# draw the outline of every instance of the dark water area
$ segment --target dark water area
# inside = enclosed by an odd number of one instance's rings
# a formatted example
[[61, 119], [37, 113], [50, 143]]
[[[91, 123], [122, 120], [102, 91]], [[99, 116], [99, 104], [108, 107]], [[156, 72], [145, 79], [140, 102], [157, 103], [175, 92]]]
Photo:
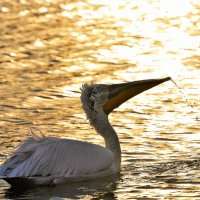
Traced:
[[[0, 22], [1, 26], [0, 37], [0, 164], [4, 162], [7, 157], [17, 145], [28, 136], [28, 128], [34, 126], [43, 131], [45, 135], [82, 140], [97, 144], [104, 145], [102, 138], [90, 127], [81, 108], [80, 95], [80, 86], [86, 82], [93, 82], [109, 84], [125, 82], [143, 79], [171, 76], [184, 93], [184, 96], [172, 82], [167, 82], [135, 97], [116, 109], [110, 116], [110, 121], [118, 134], [122, 150], [122, 169], [119, 175], [102, 179], [50, 188], [45, 187], [35, 188], [27, 191], [11, 190], [4, 182], [0, 182], [0, 199], [191, 199], [200, 199], [200, 123], [198, 119], [200, 108], [200, 47], [200, 3], [196, 0], [180, 1], [155, 0], [133, 1], [129, 0], [119, 1], [105, 0], [101, 1], [93, 0], [82, 1], [46, 0], [6, 0], [0, 2]], [[187, 100], [192, 106], [188, 106]]]

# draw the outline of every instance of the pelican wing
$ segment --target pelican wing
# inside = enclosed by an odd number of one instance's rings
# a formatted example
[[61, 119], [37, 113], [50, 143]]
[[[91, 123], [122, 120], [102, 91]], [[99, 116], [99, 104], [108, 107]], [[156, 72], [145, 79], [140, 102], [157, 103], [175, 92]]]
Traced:
[[107, 169], [111, 166], [114, 161], [113, 153], [109, 150], [100, 146], [84, 142], [73, 140], [64, 139], [60, 139], [52, 137], [44, 137], [37, 140], [32, 137], [30, 137], [22, 144], [0, 168], [0, 176], [9, 177], [43, 177], [52, 176], [59, 177], [61, 176], [66, 177], [70, 177], [83, 176], [89, 174], [94, 174]]

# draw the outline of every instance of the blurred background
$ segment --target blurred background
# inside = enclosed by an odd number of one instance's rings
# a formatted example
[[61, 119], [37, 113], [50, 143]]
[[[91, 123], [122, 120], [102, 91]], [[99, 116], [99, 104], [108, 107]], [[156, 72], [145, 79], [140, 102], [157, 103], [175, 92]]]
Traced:
[[50, 199], [54, 197], [76, 199], [118, 199], [193, 198], [200, 198], [200, 161], [199, 156], [200, 150], [199, 117], [200, 65], [200, 0], [122, 0], [64, 0], [2, 0], [0, 4], [0, 136], [0, 164], [3, 163], [12, 150], [24, 139], [28, 136], [27, 132], [28, 128], [34, 126], [43, 131], [46, 135], [83, 140], [104, 146], [102, 138], [90, 127], [81, 108], [80, 95], [80, 86], [86, 82], [93, 82], [111, 84], [151, 78], [161, 78], [170, 75], [178, 86], [171, 82], [167, 82], [148, 91], [132, 99], [113, 112], [109, 118], [120, 138], [122, 150], [122, 171], [120, 176], [114, 180], [105, 180], [51, 189], [41, 189], [22, 193], [10, 191], [6, 183], [1, 183], [0, 190], [0, 199]]

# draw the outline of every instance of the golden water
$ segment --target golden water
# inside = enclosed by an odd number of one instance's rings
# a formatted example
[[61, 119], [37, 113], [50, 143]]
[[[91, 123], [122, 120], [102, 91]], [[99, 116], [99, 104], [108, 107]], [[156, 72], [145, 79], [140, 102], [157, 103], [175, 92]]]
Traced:
[[27, 131], [30, 126], [35, 126], [50, 136], [73, 138], [103, 145], [103, 141], [87, 123], [80, 104], [80, 88], [82, 83], [94, 81], [100, 83], [118, 83], [149, 78], [158, 78], [170, 75], [182, 89], [190, 102], [194, 104], [192, 112], [178, 90], [171, 82], [167, 82], [148, 91], [132, 99], [114, 111], [109, 119], [118, 133], [121, 143], [123, 157], [121, 176], [84, 183], [68, 185], [54, 188], [39, 188], [29, 191], [22, 192], [9, 190], [2, 182], [0, 189], [0, 199], [48, 199], [58, 197], [65, 199], [177, 199], [200, 198], [200, 134], [199, 121], [194, 118], [199, 115], [200, 98], [199, 94], [200, 82], [200, 35], [200, 4], [198, 0], [146, 0], [140, 1], [122, 0], [100, 0], [74, 1], [54, 0], [6, 0], [0, 2], [0, 20], [1, 24], [0, 41], [0, 163], [4, 162], [9, 153], [27, 136]]

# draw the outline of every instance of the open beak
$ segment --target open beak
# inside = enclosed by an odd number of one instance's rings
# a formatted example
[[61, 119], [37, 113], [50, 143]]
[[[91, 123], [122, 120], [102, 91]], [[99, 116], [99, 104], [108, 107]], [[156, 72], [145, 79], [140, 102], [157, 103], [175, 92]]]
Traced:
[[103, 108], [105, 113], [108, 115], [111, 112], [116, 108], [120, 106], [120, 105], [128, 100], [133, 97], [141, 93], [166, 81], [171, 80], [170, 76], [165, 78], [159, 79], [151, 79], [135, 81], [127, 83], [117, 84], [110, 85], [108, 86], [109, 90], [109, 93], [108, 100], [104, 106]]

